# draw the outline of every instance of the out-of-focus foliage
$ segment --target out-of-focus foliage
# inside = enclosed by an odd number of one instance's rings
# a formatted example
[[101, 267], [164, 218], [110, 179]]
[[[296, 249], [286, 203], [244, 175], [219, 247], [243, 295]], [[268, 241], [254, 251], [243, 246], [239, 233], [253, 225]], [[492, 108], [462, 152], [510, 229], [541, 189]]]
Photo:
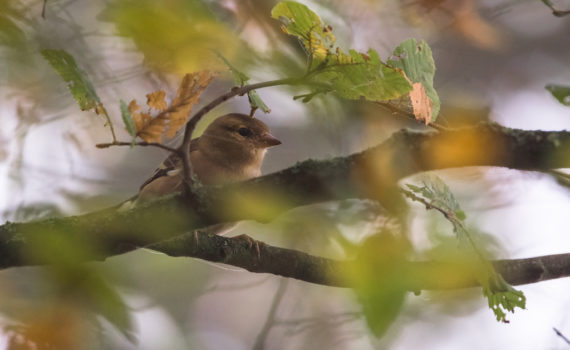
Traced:
[[218, 69], [222, 67], [221, 62], [215, 59], [214, 49], [230, 59], [238, 53], [241, 41], [230, 27], [214, 17], [212, 13], [203, 2], [195, 0], [167, 0], [158, 2], [151, 0], [120, 0], [110, 2], [99, 17], [104, 20], [114, 23], [119, 35], [131, 38], [137, 47], [144, 55], [146, 63], [151, 67], [160, 71], [175, 72], [180, 74], [205, 69]]
[[[86, 256], [91, 256], [95, 249], [84, 242], [81, 237], [71, 238], [69, 234], [40, 227], [35, 230], [41, 238], [29, 245], [23, 253], [31, 261], [49, 266], [39, 269], [23, 270], [19, 271], [26, 282], [23, 286], [16, 285], [0, 290], [0, 307], [11, 319], [10, 326], [5, 328], [14, 347], [9, 349], [72, 349], [87, 348], [83, 344], [96, 344], [102, 340], [100, 333], [103, 326], [97, 316], [103, 317], [131, 342], [137, 342], [130, 310], [116, 290], [97, 269], [82, 262]], [[42, 238], [42, 232], [46, 238]]]
[[93, 85], [83, 70], [78, 67], [74, 59], [70, 54], [63, 50], [44, 49], [41, 52], [44, 57], [51, 65], [61, 77], [64, 81], [68, 83], [67, 85], [72, 94], [73, 98], [77, 101], [81, 110], [84, 111], [93, 109], [99, 115], [101, 112], [102, 105]]
[[0, 46], [7, 46], [13, 48], [21, 48], [25, 42], [25, 34], [16, 23], [16, 20], [21, 20], [22, 17], [20, 13], [14, 9], [9, 1], [2, 1], [0, 4]]
[[414, 114], [418, 120], [423, 121], [427, 124], [435, 121], [439, 113], [440, 105], [439, 97], [434, 87], [433, 82], [436, 68], [429, 45], [423, 40], [418, 43], [415, 39], [408, 39], [400, 44], [394, 51], [395, 58], [387, 61], [389, 65], [402, 69], [406, 74], [407, 78], [413, 83], [413, 90], [410, 94], [410, 98], [412, 103]]
[[566, 106], [570, 106], [570, 86], [558, 85], [554, 84], [550, 84], [546, 86], [546, 88], [560, 103]]
[[[128, 106], [128, 110], [134, 122], [136, 136], [141, 137], [144, 141], [161, 143], [164, 134], [168, 139], [174, 137], [179, 129], [184, 126], [189, 116], [193, 106], [197, 103], [201, 94], [207, 87], [213, 78], [212, 72], [206, 71], [200, 71], [195, 73], [185, 75], [179, 87], [176, 95], [169, 106], [165, 99], [165, 92], [161, 90], [147, 94], [147, 103], [148, 109], [145, 113], [141, 111], [141, 107], [133, 99]], [[153, 109], [159, 113], [152, 118], [151, 112]], [[125, 127], [129, 127], [128, 121]]]
[[[404, 191], [404, 194], [411, 199], [423, 203], [427, 209], [435, 209], [444, 215], [447, 220], [451, 223], [460, 243], [460, 248], [464, 253], [468, 259], [479, 262], [479, 267], [474, 269], [478, 281], [482, 287], [484, 296], [488, 299], [488, 305], [494, 313], [498, 321], [508, 323], [506, 316], [506, 311], [513, 312], [516, 307], [524, 309], [526, 304], [526, 298], [523, 293], [511, 287], [485, 258], [479, 248], [476, 244], [471, 232], [468, 231], [464, 222], [466, 215], [461, 209], [455, 197], [447, 185], [439, 178], [435, 176], [430, 176], [425, 179], [422, 187], [407, 184], [407, 186], [412, 192]], [[419, 197], [415, 194], [422, 195]]]
[[478, 8], [478, 2], [474, 0], [404, 0], [399, 2], [403, 15], [412, 24], [431, 31], [449, 31], [460, 37], [472, 45], [487, 50], [498, 50], [505, 42], [504, 36], [500, 30], [486, 19]]
[[409, 282], [406, 277], [411, 275], [407, 269], [406, 258], [410, 247], [402, 237], [398, 237], [388, 231], [383, 231], [368, 239], [359, 250], [358, 258], [350, 264], [346, 278], [353, 287], [358, 299], [362, 305], [362, 309], [371, 330], [376, 336], [382, 336], [398, 315], [409, 287]]

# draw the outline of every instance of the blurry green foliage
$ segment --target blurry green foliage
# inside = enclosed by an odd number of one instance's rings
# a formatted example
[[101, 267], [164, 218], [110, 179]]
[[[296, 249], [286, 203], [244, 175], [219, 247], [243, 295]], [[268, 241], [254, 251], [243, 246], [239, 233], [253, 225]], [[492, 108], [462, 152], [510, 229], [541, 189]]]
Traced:
[[546, 88], [560, 103], [566, 106], [570, 106], [570, 86], [558, 85], [554, 84], [550, 84], [546, 86]]
[[213, 50], [217, 50], [226, 57], [233, 58], [237, 53], [240, 46], [240, 39], [229, 26], [214, 17], [211, 11], [201, 2], [197, 0], [167, 0], [158, 2], [151, 0], [116, 0], [108, 3], [106, 8], [98, 18], [114, 23], [118, 34], [132, 39], [137, 48], [143, 53], [147, 64], [154, 69], [182, 74], [204, 69], [219, 69], [222, 65], [215, 57]]
[[[460, 243], [460, 248], [463, 253], [467, 257], [471, 256], [473, 261], [479, 261], [479, 268], [475, 269], [476, 276], [478, 281], [482, 287], [484, 296], [488, 299], [489, 306], [494, 313], [498, 321], [508, 323], [505, 311], [513, 312], [516, 307], [524, 309], [526, 304], [526, 299], [523, 293], [513, 288], [505, 281], [501, 275], [497, 273], [491, 263], [485, 259], [471, 234], [467, 229], [464, 222], [466, 215], [461, 209], [455, 197], [443, 180], [436, 176], [432, 175], [425, 178], [422, 187], [407, 184], [407, 186], [413, 193], [404, 190], [405, 195], [411, 199], [423, 203], [427, 209], [435, 209], [444, 215], [447, 220], [451, 223]], [[416, 194], [423, 196], [419, 198]]]
[[17, 21], [22, 19], [22, 14], [14, 8], [10, 2], [5, 0], [0, 2], [0, 46], [7, 46], [13, 48], [20, 48], [25, 45], [26, 37], [22, 29], [17, 25]]
[[398, 237], [387, 231], [383, 231], [373, 236], [366, 241], [359, 250], [358, 258], [349, 265], [348, 273], [346, 277], [352, 286], [362, 306], [362, 310], [371, 331], [378, 337], [382, 336], [399, 314], [410, 285], [408, 267], [406, 259], [410, 247], [402, 238]]

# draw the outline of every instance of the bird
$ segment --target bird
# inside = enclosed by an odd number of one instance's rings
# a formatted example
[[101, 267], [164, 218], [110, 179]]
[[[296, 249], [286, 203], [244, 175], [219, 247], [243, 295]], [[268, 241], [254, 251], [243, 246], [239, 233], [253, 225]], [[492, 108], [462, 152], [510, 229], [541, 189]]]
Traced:
[[[247, 180], [261, 175], [261, 167], [268, 148], [279, 145], [281, 141], [274, 137], [265, 123], [251, 116], [237, 113], [231, 113], [217, 118], [208, 126], [200, 137], [192, 140], [190, 148], [190, 160], [193, 172], [197, 179], [204, 185], [218, 185]], [[183, 187], [183, 177], [182, 162], [179, 156], [172, 153], [140, 187], [135, 203], [137, 205], [170, 194], [182, 191]]]

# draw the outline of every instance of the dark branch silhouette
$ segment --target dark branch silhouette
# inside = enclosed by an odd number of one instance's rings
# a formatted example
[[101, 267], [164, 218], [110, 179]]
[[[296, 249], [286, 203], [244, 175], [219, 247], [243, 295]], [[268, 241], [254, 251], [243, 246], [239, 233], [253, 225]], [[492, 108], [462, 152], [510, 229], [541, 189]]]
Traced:
[[[269, 221], [292, 208], [327, 201], [360, 198], [379, 200], [388, 210], [397, 211], [393, 198], [400, 197], [395, 183], [400, 179], [422, 171], [467, 166], [496, 166], [527, 170], [546, 170], [570, 166], [570, 132], [526, 131], [506, 128], [495, 124], [484, 123], [470, 128], [424, 132], [405, 130], [399, 131], [380, 145], [350, 156], [318, 161], [305, 161], [285, 170], [245, 182], [217, 187], [204, 187], [197, 189], [193, 196], [174, 195], [125, 212], [119, 212], [111, 208], [79, 216], [50, 219], [27, 223], [6, 223], [0, 227], [0, 268], [54, 263], [61, 260], [62, 253], [70, 248], [81, 250], [79, 261], [101, 260], [145, 246], [175, 256], [188, 256], [242, 267], [253, 272], [271, 273], [319, 284], [346, 287], [338, 277], [343, 275], [344, 263], [311, 255], [298, 251], [270, 246], [247, 238], [227, 238], [198, 232], [181, 236], [181, 234], [219, 223], [243, 220]], [[568, 276], [570, 269], [570, 256], [565, 254], [518, 260], [495, 261], [498, 271], [512, 284], [531, 283]], [[431, 274], [417, 273], [417, 285], [410, 286], [410, 290], [452, 288], [476, 285], [475, 279], [467, 278], [444, 285], [437, 281], [421, 278]], [[449, 263], [419, 262], [410, 264], [412, 273], [426, 269], [447, 270]], [[263, 204], [259, 206], [242, 205], [245, 200]]]

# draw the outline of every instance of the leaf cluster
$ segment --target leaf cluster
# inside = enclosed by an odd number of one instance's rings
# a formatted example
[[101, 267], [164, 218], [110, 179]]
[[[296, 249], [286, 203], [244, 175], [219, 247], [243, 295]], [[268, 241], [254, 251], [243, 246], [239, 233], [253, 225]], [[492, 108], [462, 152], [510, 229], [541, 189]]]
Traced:
[[435, 73], [435, 65], [428, 45], [423, 41], [417, 43], [415, 39], [406, 40], [395, 49], [393, 58], [384, 63], [375, 49], [370, 49], [365, 53], [350, 49], [347, 53], [335, 45], [336, 39], [332, 32], [332, 27], [324, 24], [318, 16], [305, 5], [292, 1], [282, 1], [273, 8], [271, 15], [281, 21], [283, 32], [298, 38], [307, 55], [307, 84], [312, 88], [311, 92], [301, 96], [304, 102], [308, 102], [315, 96], [322, 93], [333, 92], [341, 97], [356, 100], [362, 99], [378, 102], [394, 100], [407, 95], [416, 119], [429, 123], [435, 121], [439, 112], [439, 99], [433, 85], [433, 77]]
[[476, 244], [471, 232], [466, 227], [465, 222], [466, 216], [455, 197], [449, 188], [439, 177], [433, 175], [424, 179], [423, 186], [406, 185], [411, 191], [404, 190], [403, 193], [409, 198], [425, 205], [426, 209], [434, 209], [440, 212], [452, 225], [460, 244], [459, 246], [462, 252], [469, 260], [478, 261], [480, 266], [476, 269], [478, 281], [482, 287], [483, 294], [488, 300], [489, 307], [495, 315], [498, 321], [508, 323], [505, 311], [514, 312], [516, 306], [524, 310], [526, 303], [526, 299], [523, 293], [511, 287], [483, 256]]

